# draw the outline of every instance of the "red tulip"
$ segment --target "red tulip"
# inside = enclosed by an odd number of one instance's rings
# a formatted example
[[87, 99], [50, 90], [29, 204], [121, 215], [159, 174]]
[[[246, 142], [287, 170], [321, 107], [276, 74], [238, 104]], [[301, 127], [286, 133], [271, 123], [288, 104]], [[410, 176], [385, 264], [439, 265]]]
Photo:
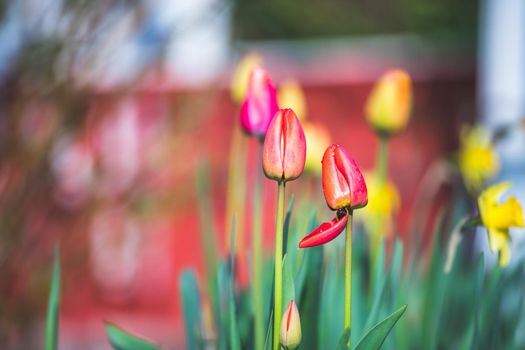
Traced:
[[323, 223], [319, 227], [303, 238], [299, 244], [300, 248], [312, 247], [326, 243], [332, 240], [342, 233], [348, 221], [349, 215], [355, 209], [366, 206], [367, 202], [367, 188], [362, 174], [356, 163], [348, 154], [342, 146], [333, 144], [325, 151], [322, 162], [322, 178], [323, 190], [327, 204], [332, 209], [337, 211], [336, 217], [330, 222]]
[[242, 104], [240, 112], [241, 120], [241, 125], [248, 134], [263, 137], [266, 132], [272, 118], [279, 109], [277, 102], [276, 90], [272, 82], [270, 77], [266, 71], [260, 67], [256, 67], [252, 71], [250, 75], [246, 97]]
[[283, 180], [286, 181], [293, 180], [299, 177], [304, 169], [306, 157], [306, 142], [304, 132], [300, 123], [294, 112], [290, 109], [281, 109], [271, 121], [267, 131], [263, 147], [263, 169], [267, 177], [279, 181]]
[[327, 204], [331, 209], [336, 210], [340, 208], [345, 208], [354, 209], [366, 206], [367, 202], [367, 188], [362, 174], [356, 163], [341, 145], [333, 144], [325, 151], [322, 162], [322, 178], [323, 190]]

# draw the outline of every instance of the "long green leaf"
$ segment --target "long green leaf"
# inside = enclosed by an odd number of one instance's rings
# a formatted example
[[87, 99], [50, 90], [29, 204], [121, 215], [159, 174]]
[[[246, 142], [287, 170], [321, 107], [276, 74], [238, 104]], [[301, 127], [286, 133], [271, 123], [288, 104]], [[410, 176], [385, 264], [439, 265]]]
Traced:
[[369, 331], [368, 331], [357, 345], [355, 350], [375, 350], [379, 349], [392, 329], [395, 325], [399, 319], [404, 313], [408, 305], [404, 305], [382, 321], [377, 324]]
[[348, 350], [349, 348], [348, 343], [350, 338], [351, 332], [350, 328], [346, 328], [340, 338], [338, 344], [337, 350]]
[[283, 231], [283, 257], [287, 254], [288, 246], [288, 240], [290, 229], [290, 224], [292, 211], [294, 204], [294, 195], [292, 194], [290, 198], [287, 210], [285, 217]]
[[150, 341], [127, 332], [121, 328], [116, 325], [109, 322], [105, 322], [106, 333], [112, 346], [116, 350], [152, 350], [159, 349], [158, 345], [156, 345]]
[[182, 304], [184, 317], [184, 321], [186, 333], [186, 348], [191, 350], [198, 349], [201, 337], [200, 331], [201, 319], [201, 306], [198, 287], [194, 271], [190, 270], [185, 270], [180, 276], [179, 281], [179, 285]]
[[291, 266], [291, 261], [286, 254], [283, 259], [283, 285], [282, 304], [285, 309], [293, 298], [295, 301], [295, 295], [294, 278]]
[[53, 270], [52, 274], [50, 291], [48, 300], [47, 313], [45, 332], [45, 350], [56, 350], [58, 341], [59, 314], [60, 292], [60, 251], [58, 245], [55, 249], [54, 254]]

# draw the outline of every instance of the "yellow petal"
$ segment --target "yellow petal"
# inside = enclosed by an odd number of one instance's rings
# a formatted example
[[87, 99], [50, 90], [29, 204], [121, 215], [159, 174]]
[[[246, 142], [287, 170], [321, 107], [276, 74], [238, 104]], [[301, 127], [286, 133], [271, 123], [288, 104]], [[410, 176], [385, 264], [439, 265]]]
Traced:
[[510, 235], [508, 231], [502, 230], [488, 230], [489, 243], [491, 251], [499, 254], [499, 262], [500, 266], [504, 267], [509, 263], [511, 255], [510, 244]]
[[307, 102], [303, 90], [298, 82], [294, 80], [286, 80], [280, 85], [278, 93], [278, 103], [280, 108], [291, 108], [295, 112], [297, 116], [300, 121], [305, 121], [307, 114]]
[[393, 133], [405, 128], [409, 120], [410, 116], [412, 101], [412, 85], [410, 77], [406, 72], [400, 69], [394, 69], [386, 72], [374, 87], [366, 103], [365, 110], [367, 120], [373, 128], [379, 131], [389, 133]]
[[499, 159], [497, 154], [491, 144], [491, 139], [488, 131], [480, 127], [472, 127], [464, 126], [461, 131], [461, 140], [460, 149], [458, 155], [458, 164], [467, 189], [472, 192], [476, 192], [480, 190], [489, 179], [496, 175], [499, 170]]
[[321, 176], [322, 166], [321, 161], [327, 147], [332, 143], [330, 134], [328, 129], [322, 124], [307, 121], [302, 123], [303, 129], [305, 136], [307, 147], [305, 170], [306, 171], [312, 174]]
[[254, 67], [261, 65], [263, 60], [258, 54], [253, 53], [249, 53], [242, 58], [236, 68], [233, 74], [231, 86], [231, 95], [232, 99], [236, 104], [240, 105], [243, 101], [245, 97], [249, 79], [250, 74]]

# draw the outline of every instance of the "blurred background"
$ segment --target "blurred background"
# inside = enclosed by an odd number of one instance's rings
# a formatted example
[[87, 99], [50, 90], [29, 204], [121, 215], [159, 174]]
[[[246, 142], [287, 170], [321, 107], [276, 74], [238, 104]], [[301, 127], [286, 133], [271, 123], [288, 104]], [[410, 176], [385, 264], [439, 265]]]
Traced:
[[[53, 248], [58, 241], [61, 247], [63, 272], [60, 349], [109, 349], [102, 321], [109, 320], [158, 340], [168, 348], [185, 348], [177, 284], [178, 273], [185, 267], [195, 266], [202, 276], [203, 270], [195, 180], [197, 169], [207, 168], [212, 201], [208, 214], [214, 219], [219, 254], [225, 253], [225, 197], [231, 136], [239, 120], [237, 105], [230, 99], [230, 81], [235, 67], [244, 54], [257, 51], [277, 86], [292, 78], [303, 87], [307, 100], [308, 120], [326, 125], [333, 141], [346, 147], [364, 169], [373, 167], [377, 141], [364, 118], [363, 107], [372, 85], [388, 67], [406, 68], [414, 80], [415, 101], [411, 125], [391, 144], [390, 175], [400, 190], [402, 206], [397, 222], [399, 235], [408, 235], [416, 190], [428, 170], [439, 159], [455, 157], [461, 125], [478, 120], [495, 129], [522, 118], [525, 106], [525, 4], [520, 0], [438, 1], [400, 0], [392, 1], [296, 0], [238, 1], [222, 0], [109, 0], [104, 2], [80, 0], [13, 0], [0, 3], [0, 345], [10, 349], [41, 348]], [[525, 191], [525, 139], [514, 133], [498, 146], [502, 157], [502, 177], [515, 179], [519, 191]], [[264, 180], [263, 194], [269, 216], [265, 223], [265, 247], [269, 253], [272, 246], [275, 183]], [[247, 184], [252, 183], [257, 146], [255, 140], [247, 140]], [[436, 212], [451, 196], [446, 186], [439, 191]], [[427, 222], [421, 232], [429, 232], [433, 222]], [[240, 230], [248, 228], [249, 214]]]

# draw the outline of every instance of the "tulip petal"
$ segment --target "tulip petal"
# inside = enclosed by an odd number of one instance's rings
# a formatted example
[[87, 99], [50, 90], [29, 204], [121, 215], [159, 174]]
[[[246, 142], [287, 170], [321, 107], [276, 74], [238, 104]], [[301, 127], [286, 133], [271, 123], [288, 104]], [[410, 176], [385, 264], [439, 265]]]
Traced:
[[335, 218], [332, 221], [323, 223], [316, 229], [302, 239], [299, 244], [299, 248], [306, 248], [321, 245], [330, 241], [334, 239], [344, 230], [348, 220], [348, 213], [343, 218], [339, 219]]
[[366, 184], [362, 174], [355, 160], [347, 153], [345, 149], [341, 147], [337, 147], [334, 151], [335, 157], [335, 163], [337, 167], [341, 172], [348, 184], [350, 184], [351, 207], [354, 209], [366, 206], [368, 201]]
[[303, 173], [306, 157], [306, 141], [304, 132], [296, 115], [291, 109], [283, 109], [283, 161], [284, 179], [287, 181], [293, 180], [299, 177]]
[[281, 180], [284, 174], [283, 163], [283, 134], [282, 130], [283, 120], [283, 114], [280, 110], [272, 119], [267, 131], [263, 147], [263, 169], [267, 177], [279, 181]]
[[246, 132], [251, 135], [264, 136], [272, 118], [278, 109], [276, 90], [267, 72], [263, 68], [255, 67], [252, 71], [250, 76], [248, 90], [240, 111], [241, 119], [241, 125]]
[[336, 209], [348, 206], [350, 205], [350, 190], [348, 182], [346, 179], [337, 167], [335, 161], [335, 150], [339, 147], [333, 143], [325, 152], [322, 161], [322, 180], [323, 190], [328, 206], [332, 209]]

